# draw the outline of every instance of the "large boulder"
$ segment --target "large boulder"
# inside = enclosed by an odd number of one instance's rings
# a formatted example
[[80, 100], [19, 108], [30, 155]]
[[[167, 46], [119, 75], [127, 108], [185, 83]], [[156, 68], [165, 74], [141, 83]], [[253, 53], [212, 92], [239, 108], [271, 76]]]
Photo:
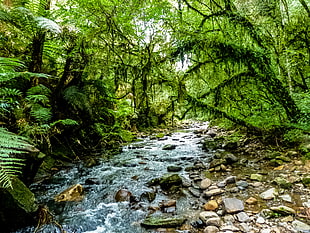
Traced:
[[0, 189], [0, 220], [1, 232], [5, 233], [14, 231], [20, 228], [36, 224], [35, 218], [38, 208], [37, 204], [35, 202], [35, 196], [27, 187], [22, 181], [15, 177], [12, 181], [12, 188], [4, 189]]

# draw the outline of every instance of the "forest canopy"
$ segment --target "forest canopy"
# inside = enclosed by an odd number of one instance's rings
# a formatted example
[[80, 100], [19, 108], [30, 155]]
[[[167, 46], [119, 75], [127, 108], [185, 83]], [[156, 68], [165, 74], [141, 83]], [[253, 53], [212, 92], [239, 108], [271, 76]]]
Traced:
[[120, 0], [3, 0], [0, 6], [0, 116], [2, 125], [12, 131], [29, 138], [41, 149], [50, 150], [53, 145], [68, 145], [75, 150], [85, 150], [110, 146], [111, 142], [119, 142], [132, 139], [129, 131], [162, 125], [174, 124], [175, 120], [190, 119], [210, 120], [216, 118], [225, 118], [248, 129], [262, 132], [277, 129], [297, 129], [303, 131], [309, 131], [310, 98], [309, 94], [310, 76], [310, 40], [309, 36], [310, 18], [310, 4], [303, 0], [251, 0], [246, 2], [239, 0], [160, 0], [154, 1]]

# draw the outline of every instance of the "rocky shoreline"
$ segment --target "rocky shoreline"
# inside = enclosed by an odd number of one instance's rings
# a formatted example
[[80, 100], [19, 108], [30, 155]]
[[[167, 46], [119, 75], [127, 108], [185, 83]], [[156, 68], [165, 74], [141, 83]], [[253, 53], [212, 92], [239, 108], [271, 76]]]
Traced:
[[[173, 206], [168, 206], [169, 211], [163, 211], [163, 208], [151, 207], [150, 214], [142, 224], [145, 227], [152, 228], [156, 232], [225, 233], [305, 233], [310, 232], [310, 201], [308, 200], [310, 192], [309, 185], [310, 178], [308, 174], [310, 167], [310, 161], [301, 161], [299, 151], [287, 150], [280, 150], [264, 146], [257, 138], [231, 137], [230, 133], [215, 127], [205, 131], [196, 131], [197, 136], [204, 137], [203, 147], [207, 153], [212, 151], [215, 155], [207, 166], [200, 161], [196, 161], [193, 166], [184, 168], [187, 173], [187, 177], [179, 176], [177, 171], [183, 168], [167, 168], [169, 173], [162, 177], [149, 182], [149, 186], [158, 186], [172, 197], [178, 192], [190, 198], [194, 198], [192, 208], [196, 211], [194, 216], [188, 216], [185, 224], [185, 220], [176, 216], [177, 200]], [[152, 217], [158, 210], [164, 213], [157, 215]], [[169, 218], [172, 223], [178, 223], [178, 227], [174, 224], [169, 225]]]

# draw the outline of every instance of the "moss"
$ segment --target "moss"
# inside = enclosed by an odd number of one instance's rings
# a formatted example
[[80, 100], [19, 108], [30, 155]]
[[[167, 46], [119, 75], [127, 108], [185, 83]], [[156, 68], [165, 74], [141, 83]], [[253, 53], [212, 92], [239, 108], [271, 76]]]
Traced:
[[179, 218], [175, 217], [173, 218], [157, 217], [148, 217], [140, 224], [143, 226], [149, 228], [156, 228], [160, 227], [167, 228], [172, 228], [177, 227], [182, 225], [186, 220], [185, 218]]
[[162, 138], [166, 135], [164, 133], [160, 133], [155, 136], [157, 138]]
[[29, 190], [23, 182], [16, 178], [12, 180], [12, 183], [13, 189], [9, 189], [7, 190], [11, 195], [18, 206], [23, 209], [28, 213], [31, 213], [36, 211], [37, 210], [37, 206], [35, 203], [35, 197], [33, 193]]

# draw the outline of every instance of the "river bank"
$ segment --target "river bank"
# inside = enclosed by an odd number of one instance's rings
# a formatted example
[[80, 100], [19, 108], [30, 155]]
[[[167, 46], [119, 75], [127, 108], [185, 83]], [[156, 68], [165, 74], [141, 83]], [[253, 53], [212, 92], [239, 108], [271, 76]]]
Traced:
[[[171, 133], [157, 132], [151, 136], [141, 135], [141, 140], [123, 147], [123, 152], [110, 159], [102, 159], [89, 166], [85, 163], [73, 164], [57, 171], [50, 177], [32, 185], [31, 190], [36, 194], [39, 203], [46, 205], [58, 223], [62, 225], [64, 231], [80, 233], [109, 233], [126, 232], [130, 233], [163, 232], [205, 233], [220, 232], [261, 232], [265, 233], [278, 232], [308, 232], [308, 204], [309, 191], [307, 182], [309, 167], [308, 161], [301, 161], [299, 152], [266, 146], [259, 142], [258, 138], [250, 138], [217, 128], [201, 124], [190, 124], [182, 129]], [[40, 232], [49, 233], [60, 229], [51, 222], [40, 227]], [[33, 232], [34, 226], [17, 231], [23, 233]]]

